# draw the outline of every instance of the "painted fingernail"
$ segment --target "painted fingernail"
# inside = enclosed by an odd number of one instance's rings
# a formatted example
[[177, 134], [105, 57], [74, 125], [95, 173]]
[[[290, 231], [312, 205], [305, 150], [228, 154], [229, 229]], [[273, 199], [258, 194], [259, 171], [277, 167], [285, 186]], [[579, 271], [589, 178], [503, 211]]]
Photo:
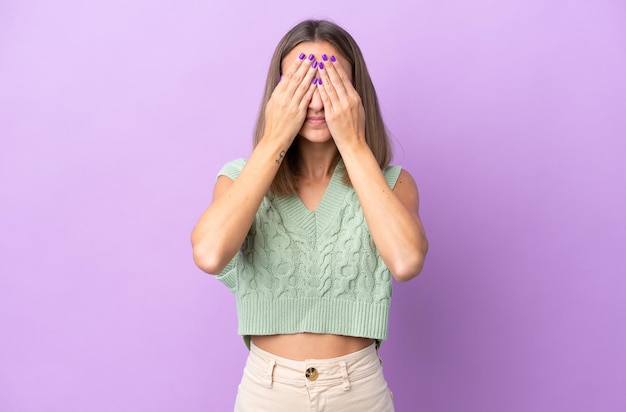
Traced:
[[331, 62], [336, 62], [336, 59], [334, 55], [333, 54], [330, 58]]
[[312, 82], [313, 85], [317, 84], [317, 80], [319, 79], [315, 78], [314, 78]]
[[324, 65], [321, 61], [318, 66], [320, 70], [323, 70], [324, 69]]
[[313, 70], [314, 69], [318, 66], [318, 62], [316, 61], [314, 61], [312, 65]]
[[322, 55], [322, 60], [325, 61], [329, 60], [328, 59], [327, 55], [325, 54]]
[[305, 54], [303, 53], [302, 52], [299, 56], [299, 59], [302, 60], [305, 58]]
[[322, 80], [320, 77], [318, 80], [318, 84], [321, 85], [322, 85]]
[[313, 60], [315, 56], [313, 55], [315, 54], [310, 54], [308, 58], [309, 60]]

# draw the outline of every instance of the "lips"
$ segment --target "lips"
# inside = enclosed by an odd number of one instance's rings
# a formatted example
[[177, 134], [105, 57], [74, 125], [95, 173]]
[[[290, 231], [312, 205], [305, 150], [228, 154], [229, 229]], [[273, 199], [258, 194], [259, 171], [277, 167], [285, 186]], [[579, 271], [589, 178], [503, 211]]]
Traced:
[[313, 124], [324, 124], [325, 122], [325, 117], [321, 116], [310, 116], [312, 117], [307, 117], [307, 122]]

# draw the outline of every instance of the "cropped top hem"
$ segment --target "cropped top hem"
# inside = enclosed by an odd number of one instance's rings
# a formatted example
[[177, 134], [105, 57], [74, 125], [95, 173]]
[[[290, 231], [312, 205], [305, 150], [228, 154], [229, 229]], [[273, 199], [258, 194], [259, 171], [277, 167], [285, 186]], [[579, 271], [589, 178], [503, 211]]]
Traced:
[[[364, 302], [312, 297], [306, 298], [270, 299], [237, 302], [237, 308], [240, 318], [238, 330], [239, 335], [261, 335], [292, 334], [304, 332], [362, 337], [385, 340], [387, 336], [387, 323], [380, 319], [387, 319], [389, 311], [389, 306], [386, 302], [378, 304]], [[267, 319], [281, 319], [280, 325], [267, 325]]]

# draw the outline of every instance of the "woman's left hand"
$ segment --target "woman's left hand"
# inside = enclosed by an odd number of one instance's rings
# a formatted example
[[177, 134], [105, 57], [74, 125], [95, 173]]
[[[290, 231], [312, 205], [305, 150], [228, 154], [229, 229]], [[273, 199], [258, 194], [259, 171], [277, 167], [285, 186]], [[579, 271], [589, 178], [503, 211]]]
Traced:
[[318, 80], [318, 88], [324, 107], [324, 116], [331, 135], [340, 151], [347, 145], [365, 141], [365, 111], [360, 96], [352, 84], [350, 79], [338, 60], [333, 55], [329, 60], [322, 62], [318, 65], [318, 71], [321, 81]]

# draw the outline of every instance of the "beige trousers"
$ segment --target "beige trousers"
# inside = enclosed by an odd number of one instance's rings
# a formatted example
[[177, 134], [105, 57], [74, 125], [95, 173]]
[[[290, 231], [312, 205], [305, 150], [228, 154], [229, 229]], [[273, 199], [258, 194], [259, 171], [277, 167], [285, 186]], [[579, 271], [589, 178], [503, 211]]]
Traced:
[[295, 361], [275, 356], [258, 348], [252, 343], [235, 404], [235, 412], [330, 412], [334, 411], [347, 412], [394, 412], [391, 393], [384, 378], [380, 359], [374, 344], [357, 352], [337, 358], [318, 360]]

